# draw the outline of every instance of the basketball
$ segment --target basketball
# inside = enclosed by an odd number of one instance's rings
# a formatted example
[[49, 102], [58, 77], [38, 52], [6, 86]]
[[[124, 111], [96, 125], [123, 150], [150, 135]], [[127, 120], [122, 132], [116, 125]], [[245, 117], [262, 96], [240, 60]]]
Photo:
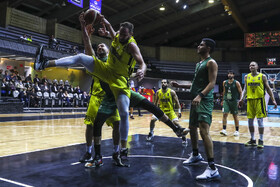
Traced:
[[91, 24], [95, 25], [100, 22], [100, 16], [99, 12], [96, 12], [98, 11], [92, 9], [88, 9], [85, 13], [84, 15], [84, 19], [86, 23], [86, 25]]

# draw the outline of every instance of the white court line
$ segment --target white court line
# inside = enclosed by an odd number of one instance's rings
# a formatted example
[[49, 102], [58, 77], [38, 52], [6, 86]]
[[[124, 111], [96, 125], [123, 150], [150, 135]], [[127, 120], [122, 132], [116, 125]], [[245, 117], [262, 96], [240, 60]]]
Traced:
[[[161, 156], [147, 155], [129, 155], [130, 158], [160, 158], [173, 159], [182, 160], [186, 160], [186, 158], [174, 157]], [[240, 175], [246, 179], [248, 183], [248, 186], [246, 187], [253, 187], [253, 182], [248, 176], [241, 172], [231, 168], [221, 165], [215, 163], [215, 165], [220, 167], [226, 169], [230, 170]], [[108, 157], [103, 157], [103, 159], [107, 159], [112, 157], [110, 156], [106, 156]], [[70, 164], [71, 165], [75, 165], [80, 163], [81, 162], [78, 162]], [[201, 162], [207, 164], [207, 162], [203, 161]]]
[[18, 182], [3, 178], [0, 177], [0, 180], [10, 183], [25, 187], [34, 187], [32, 186]]

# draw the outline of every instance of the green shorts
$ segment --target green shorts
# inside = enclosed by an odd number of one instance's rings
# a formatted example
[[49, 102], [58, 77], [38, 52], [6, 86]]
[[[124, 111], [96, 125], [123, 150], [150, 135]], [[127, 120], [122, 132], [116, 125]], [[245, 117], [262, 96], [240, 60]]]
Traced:
[[202, 99], [199, 105], [195, 107], [195, 106], [192, 105], [190, 111], [189, 124], [190, 126], [194, 126], [199, 127], [199, 122], [205, 122], [210, 125], [211, 125], [212, 119], [212, 114], [214, 103], [213, 105], [213, 100], [206, 100]]
[[222, 109], [223, 113], [229, 113], [229, 112], [234, 115], [238, 114], [238, 105], [237, 101], [233, 100], [233, 101], [224, 100], [223, 104], [223, 108]]
[[100, 98], [92, 96], [89, 103], [88, 108], [84, 122], [87, 125], [94, 125], [94, 122], [97, 115], [97, 112], [102, 113], [109, 115], [112, 115], [106, 120], [106, 124], [109, 126], [113, 127], [113, 123], [120, 120], [119, 112], [118, 112], [114, 97], [108, 97], [106, 94], [105, 96]]
[[132, 107], [134, 107], [138, 105], [142, 100], [147, 99], [139, 93], [135, 92], [131, 90], [130, 105]]

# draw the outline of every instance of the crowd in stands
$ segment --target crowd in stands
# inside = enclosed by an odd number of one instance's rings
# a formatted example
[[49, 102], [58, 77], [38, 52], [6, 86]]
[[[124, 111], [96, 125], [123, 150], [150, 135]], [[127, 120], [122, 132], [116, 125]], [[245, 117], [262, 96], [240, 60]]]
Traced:
[[67, 81], [60, 80], [59, 83], [56, 79], [54, 80], [49, 80], [45, 75], [41, 80], [36, 73], [32, 81], [31, 74], [26, 77], [20, 76], [18, 72], [14, 70], [10, 71], [6, 70], [3, 75], [2, 71], [4, 70], [0, 69], [1, 96], [12, 97], [17, 98], [23, 103], [25, 107], [53, 107], [70, 106], [74, 107], [83, 106], [87, 106], [90, 96], [85, 92], [81, 90], [79, 86], [74, 87]]

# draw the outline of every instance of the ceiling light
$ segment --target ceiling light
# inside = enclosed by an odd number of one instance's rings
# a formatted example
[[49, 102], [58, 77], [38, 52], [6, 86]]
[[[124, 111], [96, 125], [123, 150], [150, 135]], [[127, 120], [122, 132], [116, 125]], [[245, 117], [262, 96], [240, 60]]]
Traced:
[[179, 0], [176, 0], [176, 3], [179, 3]]
[[228, 15], [232, 15], [232, 11], [230, 11], [232, 10], [228, 11]]
[[214, 0], [208, 0], [209, 3], [214, 3]]
[[183, 7], [183, 9], [186, 9], [188, 7], [187, 4], [184, 4]]
[[160, 11], [164, 11], [165, 9], [164, 5], [162, 4], [160, 8], [159, 9]]
[[229, 11], [229, 6], [225, 5], [224, 8], [224, 9], [226, 12]]

